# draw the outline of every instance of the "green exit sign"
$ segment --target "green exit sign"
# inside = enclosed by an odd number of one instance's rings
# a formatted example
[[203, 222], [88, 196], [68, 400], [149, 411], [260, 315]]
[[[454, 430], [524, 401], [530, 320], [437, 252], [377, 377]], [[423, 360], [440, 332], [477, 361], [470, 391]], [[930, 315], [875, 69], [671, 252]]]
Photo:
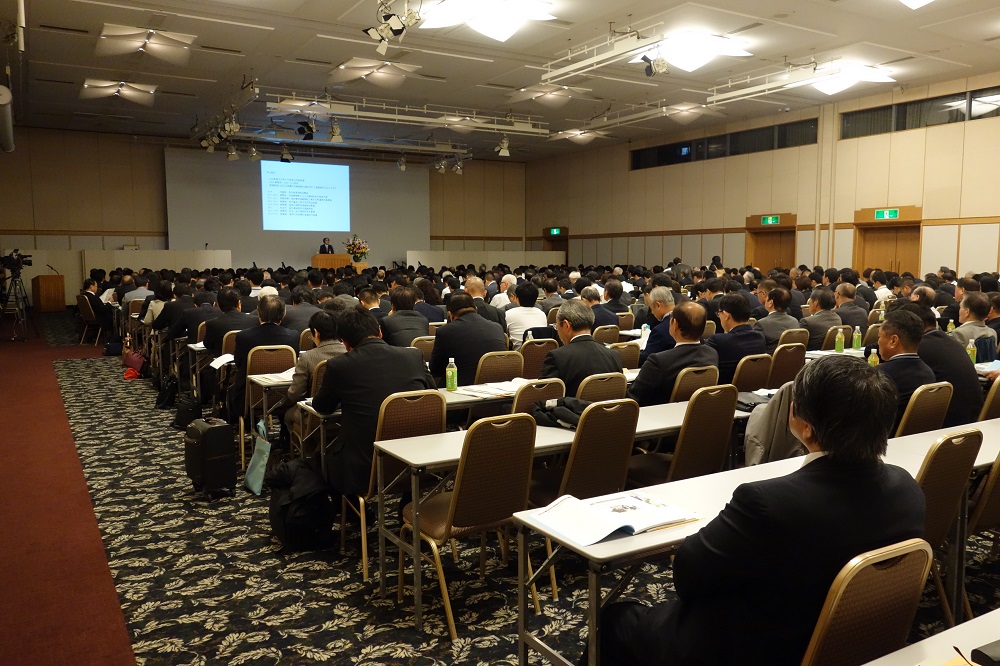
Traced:
[[761, 221], [762, 225], [780, 225], [780, 216], [776, 215], [771, 216], [762, 216]]
[[568, 231], [568, 227], [554, 227], [543, 229], [543, 236], [549, 237], [566, 236]]
[[875, 212], [875, 219], [878, 220], [899, 219], [899, 209], [877, 209]]
[[561, 235], [561, 229], [559, 228], [553, 228], [551, 229], [550, 230], [550, 235], [555, 236]]

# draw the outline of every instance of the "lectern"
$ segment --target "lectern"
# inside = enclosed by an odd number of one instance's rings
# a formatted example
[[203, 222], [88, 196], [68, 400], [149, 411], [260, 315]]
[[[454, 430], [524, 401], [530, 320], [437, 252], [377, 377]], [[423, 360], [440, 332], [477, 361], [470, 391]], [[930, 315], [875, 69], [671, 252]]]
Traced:
[[311, 266], [317, 268], [334, 269], [346, 266], [351, 264], [351, 255], [347, 254], [313, 254], [311, 260]]
[[60, 312], [66, 308], [66, 301], [64, 283], [64, 277], [60, 275], [39, 275], [32, 278], [32, 296], [33, 306], [36, 312]]

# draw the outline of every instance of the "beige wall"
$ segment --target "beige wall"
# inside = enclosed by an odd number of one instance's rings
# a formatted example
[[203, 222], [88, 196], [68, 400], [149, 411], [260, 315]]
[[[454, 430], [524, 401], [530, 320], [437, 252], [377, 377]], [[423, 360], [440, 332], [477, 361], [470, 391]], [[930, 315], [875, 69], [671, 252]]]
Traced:
[[527, 249], [524, 243], [525, 217], [525, 164], [497, 161], [467, 161], [461, 177], [449, 170], [442, 175], [433, 170], [430, 174], [430, 206], [431, 250], [480, 252], [487, 251], [521, 252]]

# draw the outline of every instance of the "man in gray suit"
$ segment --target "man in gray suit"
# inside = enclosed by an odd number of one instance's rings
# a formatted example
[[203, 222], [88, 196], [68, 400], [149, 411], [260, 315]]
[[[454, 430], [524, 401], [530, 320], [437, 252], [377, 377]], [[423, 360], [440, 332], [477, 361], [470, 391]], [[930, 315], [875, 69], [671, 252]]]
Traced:
[[281, 325], [300, 334], [308, 327], [312, 315], [322, 310], [315, 303], [315, 297], [313, 291], [305, 285], [301, 285], [293, 290], [291, 296], [291, 306], [287, 308]]
[[301, 410], [296, 403], [309, 395], [317, 366], [324, 361], [347, 352], [345, 345], [339, 338], [336, 316], [332, 311], [319, 310], [310, 317], [309, 326], [316, 347], [299, 355], [295, 368], [291, 385], [287, 391], [286, 402], [292, 406], [285, 412], [284, 423], [289, 431], [298, 429], [301, 423]]
[[855, 302], [856, 296], [856, 289], [854, 285], [843, 281], [837, 288], [834, 295], [837, 305], [835, 312], [845, 325], [849, 325], [853, 328], [857, 327], [863, 335], [867, 331], [868, 325], [868, 316], [866, 311]]
[[554, 278], [547, 278], [543, 283], [543, 288], [545, 293], [544, 298], [539, 300], [535, 305], [539, 307], [547, 314], [549, 310], [555, 307], [559, 307], [564, 301], [558, 290], [558, 281]]
[[787, 289], [780, 287], [774, 287], [767, 295], [764, 303], [764, 307], [768, 313], [765, 317], [757, 321], [754, 328], [764, 334], [767, 353], [774, 353], [782, 333], [786, 330], [800, 328], [799, 321], [787, 313], [787, 309], [790, 303], [791, 295]]
[[800, 326], [809, 330], [809, 337], [808, 350], [817, 350], [821, 348], [826, 335], [829, 329], [834, 326], [839, 326], [843, 324], [840, 318], [833, 310], [836, 304], [833, 294], [829, 289], [818, 287], [812, 290], [808, 303], [810, 314], [799, 321]]

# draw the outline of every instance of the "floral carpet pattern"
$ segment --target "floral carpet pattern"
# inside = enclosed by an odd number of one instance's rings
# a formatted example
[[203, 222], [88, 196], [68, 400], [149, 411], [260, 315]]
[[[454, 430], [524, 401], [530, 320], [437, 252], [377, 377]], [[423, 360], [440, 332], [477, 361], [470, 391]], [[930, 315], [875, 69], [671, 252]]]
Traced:
[[[136, 655], [140, 664], [513, 664], [517, 662], [516, 558], [503, 565], [495, 539], [490, 540], [486, 577], [479, 578], [478, 538], [460, 545], [459, 563], [443, 557], [459, 638], [450, 642], [437, 582], [429, 567], [424, 578], [424, 632], [417, 632], [412, 625], [412, 598], [408, 592], [402, 603], [395, 601], [395, 554], [390, 557], [387, 595], [378, 593], [375, 519], [369, 520], [372, 581], [362, 581], [357, 519], [348, 521], [346, 554], [336, 548], [289, 554], [271, 536], [266, 488], [261, 498], [240, 487], [234, 497], [207, 503], [195, 493], [184, 471], [182, 434], [169, 426], [174, 412], [152, 409], [156, 394], [148, 381], [124, 381], [117, 357], [55, 361], [56, 372]], [[586, 570], [582, 563], [566, 556], [559, 564], [560, 599], [552, 603], [546, 576], [538, 587], [544, 615], [529, 617], [529, 626], [572, 660], [580, 654], [586, 634]], [[976, 542], [971, 552], [968, 590], [976, 612], [1000, 607], [1000, 562], [987, 560], [988, 543]], [[652, 563], [644, 566], [625, 596], [653, 603], [674, 599], [670, 567]], [[932, 585], [925, 592], [912, 638], [939, 632], [943, 627]], [[533, 561], [539, 563], [544, 548], [538, 539], [532, 545]], [[389, 505], [387, 515], [395, 517], [398, 507]], [[531, 662], [543, 663], [535, 653]]]

